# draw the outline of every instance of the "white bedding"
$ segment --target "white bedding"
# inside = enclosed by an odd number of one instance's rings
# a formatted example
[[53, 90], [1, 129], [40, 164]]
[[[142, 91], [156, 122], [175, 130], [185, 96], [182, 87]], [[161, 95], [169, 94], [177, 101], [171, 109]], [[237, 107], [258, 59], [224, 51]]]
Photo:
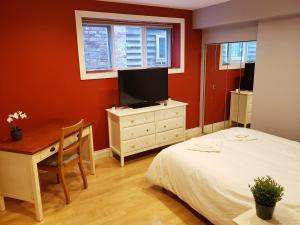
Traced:
[[[216, 225], [222, 225], [233, 224], [232, 219], [247, 210], [254, 206], [253, 196], [247, 184], [252, 184], [255, 177], [269, 175], [285, 188], [285, 192], [283, 198], [279, 203], [288, 207], [298, 215], [300, 215], [300, 143], [246, 128], [232, 128], [207, 135], [171, 146], [163, 150], [155, 157], [146, 174], [147, 179], [154, 184], [163, 187], [172, 192]], [[194, 142], [209, 141], [209, 139], [220, 144], [220, 152], [205, 152], [188, 150], [188, 146]], [[246, 131], [252, 138], [248, 140], [235, 140], [231, 138], [233, 133], [245, 133]]]

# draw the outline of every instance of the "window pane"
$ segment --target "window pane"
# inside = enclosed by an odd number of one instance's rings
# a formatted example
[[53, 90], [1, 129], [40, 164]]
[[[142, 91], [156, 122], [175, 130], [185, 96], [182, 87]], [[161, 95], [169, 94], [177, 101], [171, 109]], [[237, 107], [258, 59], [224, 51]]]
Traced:
[[171, 34], [171, 30], [168, 28], [147, 28], [146, 31], [147, 53], [147, 66], [150, 67], [161, 67], [159, 66], [168, 67], [171, 65], [171, 59], [170, 61], [171, 55], [170, 44]]
[[243, 42], [238, 42], [236, 43], [230, 43], [231, 53], [231, 63], [239, 63], [244, 62], [244, 56], [243, 58], [244, 51], [243, 46]]
[[253, 42], [247, 42], [247, 62], [255, 62], [256, 58], [256, 41], [251, 41]]
[[114, 49], [115, 54], [114, 57], [115, 63], [115, 67], [119, 69], [122, 68], [135, 68], [142, 67], [142, 51], [141, 42], [142, 44], [141, 37], [141, 27], [127, 26], [121, 26], [118, 25], [114, 26], [114, 43], [115, 51]]
[[167, 48], [166, 37], [158, 37], [158, 52], [159, 54], [157, 58], [163, 59], [167, 59], [166, 58], [167, 52], [166, 54], [167, 49], [165, 48]]
[[224, 44], [221, 45], [222, 51], [222, 65], [227, 65], [228, 63], [228, 43]]
[[84, 46], [85, 59], [86, 71], [103, 70], [108, 70], [112, 69], [111, 63], [110, 50], [110, 40], [109, 27], [107, 26], [95, 25], [91, 25], [83, 24]]

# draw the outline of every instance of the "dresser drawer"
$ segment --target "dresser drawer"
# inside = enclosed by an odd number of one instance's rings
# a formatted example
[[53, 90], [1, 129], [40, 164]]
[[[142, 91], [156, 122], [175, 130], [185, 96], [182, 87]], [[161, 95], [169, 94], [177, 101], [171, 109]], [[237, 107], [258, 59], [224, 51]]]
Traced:
[[134, 139], [122, 142], [122, 151], [125, 153], [133, 151], [135, 151], [148, 147], [155, 145], [155, 134], [151, 135], [150, 135]]
[[250, 123], [251, 123], [252, 116], [252, 112], [248, 112], [247, 115], [247, 122]]
[[131, 127], [123, 128], [122, 133], [122, 140], [127, 140], [136, 138], [148, 135], [155, 133], [155, 124], [153, 123], [149, 123], [141, 125]]
[[184, 132], [183, 128], [179, 128], [181, 129], [177, 129], [164, 132], [160, 133], [156, 135], [156, 144], [160, 144], [168, 142], [175, 141], [184, 137]]
[[166, 120], [158, 121], [156, 124], [156, 132], [162, 132], [178, 128], [183, 127], [183, 117], [179, 117], [175, 118]]
[[144, 113], [130, 116], [122, 117], [120, 123], [121, 121], [121, 128], [134, 126], [138, 125], [153, 122], [154, 120], [154, 112], [149, 112], [151, 113]]
[[247, 110], [248, 114], [250, 112], [252, 112], [252, 103], [248, 103]]
[[177, 108], [173, 108], [164, 110], [157, 111], [155, 114], [156, 120], [162, 120], [178, 117], [183, 117], [184, 113], [184, 107], [175, 107]]
[[39, 153], [39, 155], [40, 161], [41, 161], [45, 159], [58, 152], [59, 144], [55, 144], [55, 145], [50, 146], [44, 150]]
[[247, 100], [248, 104], [252, 104], [253, 100], [253, 96], [252, 95], [247, 97], [249, 98]]

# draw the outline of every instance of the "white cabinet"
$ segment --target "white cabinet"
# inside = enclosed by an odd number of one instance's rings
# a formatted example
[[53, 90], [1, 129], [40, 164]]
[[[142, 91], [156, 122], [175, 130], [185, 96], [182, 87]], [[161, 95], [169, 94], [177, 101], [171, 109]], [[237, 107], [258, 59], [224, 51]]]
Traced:
[[251, 123], [252, 111], [252, 106], [253, 92], [251, 91], [241, 91], [239, 92], [235, 91], [231, 91], [231, 95], [230, 114], [230, 122], [237, 122], [245, 125], [243, 126], [245, 127]]
[[178, 142], [184, 141], [185, 137], [186, 121], [186, 103], [170, 100], [166, 106], [162, 104], [155, 106], [135, 109], [127, 108], [107, 109], [108, 117], [109, 139], [110, 147], [112, 151], [120, 156], [120, 160], [121, 166], [124, 166], [124, 158], [127, 156]]

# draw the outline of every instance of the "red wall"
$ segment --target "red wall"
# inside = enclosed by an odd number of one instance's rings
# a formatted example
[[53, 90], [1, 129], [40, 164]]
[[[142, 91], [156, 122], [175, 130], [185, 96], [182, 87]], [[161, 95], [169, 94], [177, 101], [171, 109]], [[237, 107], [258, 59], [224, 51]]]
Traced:
[[95, 149], [102, 149], [108, 147], [107, 121], [105, 109], [118, 102], [117, 79], [80, 80], [76, 33], [74, 10], [83, 10], [135, 14], [174, 17], [184, 17], [186, 21], [186, 49], [185, 54], [186, 60], [185, 73], [180, 75], [169, 75], [169, 94], [173, 99], [188, 102], [187, 115], [187, 128], [197, 127], [199, 123], [199, 112], [201, 37], [201, 31], [192, 30], [192, 12], [190, 11], [115, 3], [101, 2], [94, 0], [67, 0], [63, 1], [53, 0], [30, 0], [26, 1], [20, 0], [3, 1], [0, 10], [0, 21], [1, 33], [0, 38], [1, 46], [0, 63], [0, 100], [1, 104], [0, 117], [0, 139], [7, 138], [9, 131], [6, 119], [8, 114], [17, 110], [23, 110], [29, 115], [30, 119], [19, 123], [25, 131], [55, 118], [66, 119], [76, 119], [83, 118], [94, 122], [94, 137]]
[[225, 120], [228, 120], [230, 115], [230, 91], [235, 89], [239, 87], [239, 80], [241, 75], [242, 77], [244, 73], [244, 69], [224, 70], [219, 70], [220, 49], [220, 45], [208, 45], [206, 53], [206, 75], [205, 102], [205, 125], [214, 123], [224, 121], [224, 114], [225, 116]]

